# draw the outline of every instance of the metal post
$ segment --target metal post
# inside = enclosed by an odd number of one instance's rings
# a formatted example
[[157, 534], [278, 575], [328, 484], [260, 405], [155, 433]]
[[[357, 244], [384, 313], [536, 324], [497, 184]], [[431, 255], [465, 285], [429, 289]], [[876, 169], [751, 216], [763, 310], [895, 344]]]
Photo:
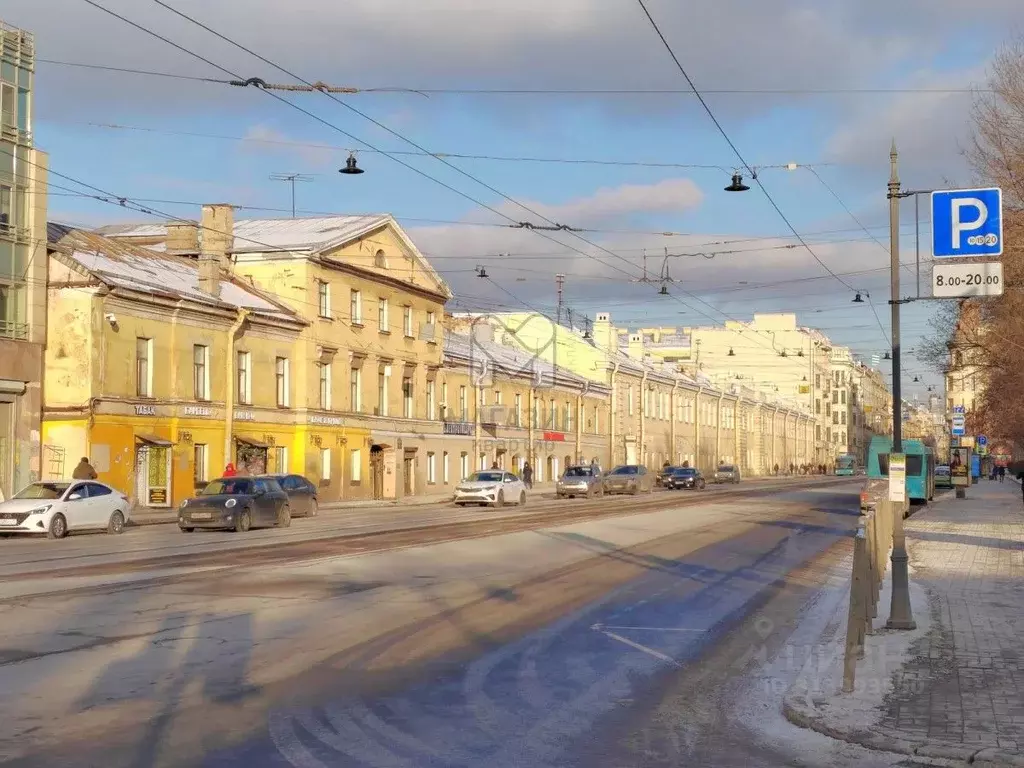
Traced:
[[916, 268], [916, 275], [917, 287], [916, 294], [917, 298], [921, 298], [920, 267], [920, 244], [919, 221], [919, 195], [914, 193], [915, 211], [915, 246]]
[[[900, 285], [899, 281], [900, 211], [900, 184], [897, 165], [898, 155], [894, 139], [890, 153], [890, 175], [888, 190], [890, 225], [891, 319], [893, 419], [892, 438], [893, 442], [892, 453], [902, 453], [902, 412], [900, 351]], [[912, 616], [909, 592], [908, 555], [906, 549], [904, 526], [904, 515], [901, 508], [893, 510], [893, 548], [891, 558], [893, 572], [890, 615], [886, 626], [893, 629], [912, 629], [917, 628]]]

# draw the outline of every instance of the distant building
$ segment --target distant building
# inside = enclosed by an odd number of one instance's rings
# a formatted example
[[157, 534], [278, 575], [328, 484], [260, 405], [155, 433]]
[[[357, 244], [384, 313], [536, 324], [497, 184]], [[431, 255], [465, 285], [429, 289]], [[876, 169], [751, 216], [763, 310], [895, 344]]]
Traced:
[[5, 497], [40, 476], [40, 441], [44, 347], [46, 343], [46, 155], [33, 147], [32, 120], [34, 48], [33, 35], [0, 22], [0, 362], [0, 491]]

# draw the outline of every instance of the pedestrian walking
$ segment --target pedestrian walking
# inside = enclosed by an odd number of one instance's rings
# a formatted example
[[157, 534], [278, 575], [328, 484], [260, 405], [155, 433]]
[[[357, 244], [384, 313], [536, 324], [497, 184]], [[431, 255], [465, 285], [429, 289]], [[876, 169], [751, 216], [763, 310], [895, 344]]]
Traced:
[[79, 480], [94, 480], [98, 478], [98, 474], [87, 457], [82, 457], [80, 461], [72, 473], [72, 479]]
[[1006, 473], [1006, 466], [999, 466], [999, 482], [1004, 482]]
[[525, 462], [523, 466], [522, 477], [524, 484], [528, 489], [532, 489], [533, 485], [533, 470], [529, 462]]

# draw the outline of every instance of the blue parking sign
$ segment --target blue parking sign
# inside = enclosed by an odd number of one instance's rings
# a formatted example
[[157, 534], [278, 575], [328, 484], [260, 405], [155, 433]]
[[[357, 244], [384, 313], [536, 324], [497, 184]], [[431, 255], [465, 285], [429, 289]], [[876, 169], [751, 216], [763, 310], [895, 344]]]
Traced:
[[935, 191], [931, 193], [932, 233], [932, 244], [933, 256], [937, 258], [1000, 256], [1003, 251], [1002, 197], [1000, 188]]
[[986, 435], [979, 435], [977, 438], [977, 442], [978, 446], [983, 447], [987, 445], [988, 441]]

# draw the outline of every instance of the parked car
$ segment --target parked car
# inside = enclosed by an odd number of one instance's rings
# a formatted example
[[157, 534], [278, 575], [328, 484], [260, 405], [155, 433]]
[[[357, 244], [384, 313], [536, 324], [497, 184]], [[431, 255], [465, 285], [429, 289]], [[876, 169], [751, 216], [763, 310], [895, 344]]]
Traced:
[[570, 466], [556, 483], [556, 494], [558, 498], [582, 496], [590, 497], [604, 495], [604, 491], [602, 473], [595, 467], [590, 465]]
[[665, 466], [655, 475], [655, 482], [657, 486], [665, 487], [665, 482], [668, 477], [670, 477], [673, 472], [677, 467], [669, 465], [671, 466]]
[[739, 483], [741, 478], [739, 467], [732, 465], [720, 465], [713, 474], [713, 482], [717, 484], [728, 483]]
[[291, 511], [288, 497], [277, 481], [269, 477], [248, 477], [232, 476], [211, 481], [197, 496], [182, 502], [178, 515], [178, 526], [184, 532], [190, 533], [197, 528], [227, 529], [244, 533], [253, 527], [289, 527], [291, 520]]
[[706, 486], [706, 479], [698, 469], [689, 467], [680, 467], [668, 478], [666, 487], [670, 489], [686, 489], [703, 490]]
[[474, 473], [459, 483], [456, 487], [453, 501], [458, 507], [473, 503], [485, 506], [500, 507], [507, 503], [513, 503], [523, 507], [527, 502], [526, 486], [515, 474], [501, 470], [488, 470]]
[[96, 481], [41, 481], [30, 484], [6, 501], [0, 503], [0, 534], [46, 534], [53, 539], [62, 539], [70, 532], [86, 530], [105, 530], [113, 534], [122, 533], [129, 519], [130, 504], [127, 496], [106, 484]]
[[294, 474], [285, 475], [278, 474], [263, 476], [276, 480], [288, 498], [290, 509], [293, 516], [299, 515], [307, 517], [315, 517], [318, 513], [318, 491], [316, 486], [305, 477]]
[[610, 471], [604, 478], [603, 488], [605, 493], [614, 494], [626, 493], [635, 495], [642, 492], [652, 493], [654, 489], [655, 475], [642, 465], [621, 465]]
[[951, 472], [949, 466], [945, 465], [940, 465], [935, 468], [934, 477], [935, 475], [935, 488], [953, 488]]

